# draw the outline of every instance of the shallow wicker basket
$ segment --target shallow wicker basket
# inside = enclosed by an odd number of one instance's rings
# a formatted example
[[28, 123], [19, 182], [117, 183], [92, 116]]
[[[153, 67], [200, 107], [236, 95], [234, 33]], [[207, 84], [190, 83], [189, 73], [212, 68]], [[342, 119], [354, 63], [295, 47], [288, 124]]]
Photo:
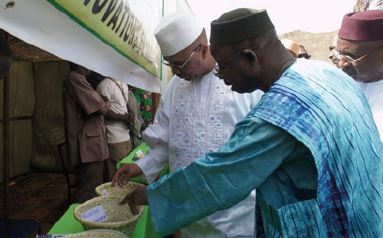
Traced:
[[130, 182], [126, 185], [123, 187], [116, 186], [112, 187], [110, 182], [99, 185], [96, 189], [95, 188], [96, 193], [101, 196], [107, 196], [114, 197], [122, 199], [125, 198], [126, 195], [131, 192], [137, 187], [139, 186], [143, 186], [143, 185], [136, 183]]
[[129, 238], [129, 237], [120, 232], [112, 230], [100, 229], [98, 230], [94, 230], [77, 233], [75, 234], [65, 235], [65, 238]]
[[[139, 210], [139, 214], [135, 215], [132, 214], [128, 205], [129, 204], [121, 205], [118, 203], [122, 200], [120, 198], [112, 197], [101, 196], [89, 200], [75, 208], [74, 213], [76, 219], [84, 226], [85, 230], [98, 229], [110, 229], [119, 231], [129, 236], [131, 235], [134, 229], [139, 217], [143, 210], [143, 206]], [[106, 219], [101, 222], [95, 222], [83, 219], [82, 214], [100, 205], [102, 206], [104, 211], [106, 215]]]

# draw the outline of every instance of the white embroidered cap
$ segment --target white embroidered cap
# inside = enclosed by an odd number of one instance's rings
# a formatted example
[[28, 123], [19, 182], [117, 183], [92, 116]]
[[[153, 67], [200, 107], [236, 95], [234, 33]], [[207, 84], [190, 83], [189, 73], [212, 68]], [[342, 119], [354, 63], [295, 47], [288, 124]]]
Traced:
[[165, 57], [174, 55], [179, 52], [191, 45], [199, 36], [202, 32], [203, 28], [202, 24], [190, 13], [185, 11], [179, 11], [164, 17], [155, 30], [155, 36], [162, 52]]

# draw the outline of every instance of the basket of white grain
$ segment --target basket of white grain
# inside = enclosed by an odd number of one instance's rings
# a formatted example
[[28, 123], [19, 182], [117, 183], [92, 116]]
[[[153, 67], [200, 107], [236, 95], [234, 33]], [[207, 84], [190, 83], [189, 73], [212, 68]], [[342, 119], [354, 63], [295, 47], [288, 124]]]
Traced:
[[144, 185], [132, 182], [130, 182], [122, 187], [117, 186], [119, 185], [113, 186], [111, 184], [111, 182], [110, 182], [99, 185], [96, 189], [95, 188], [96, 193], [101, 196], [109, 196], [118, 198], [122, 199], [128, 194], [135, 190], [137, 187], [144, 186]]
[[73, 234], [65, 235], [65, 238], [129, 238], [129, 237], [122, 233], [117, 231], [104, 229], [97, 229], [99, 230], [94, 230], [86, 231], [78, 233]]
[[121, 198], [119, 198], [108, 196], [101, 196], [89, 200], [75, 208], [74, 214], [76, 219], [84, 226], [85, 230], [100, 229], [110, 229], [119, 231], [129, 236], [133, 233], [134, 229], [139, 217], [143, 211], [143, 207], [140, 207], [139, 214], [135, 215], [132, 214], [128, 204], [120, 205]]

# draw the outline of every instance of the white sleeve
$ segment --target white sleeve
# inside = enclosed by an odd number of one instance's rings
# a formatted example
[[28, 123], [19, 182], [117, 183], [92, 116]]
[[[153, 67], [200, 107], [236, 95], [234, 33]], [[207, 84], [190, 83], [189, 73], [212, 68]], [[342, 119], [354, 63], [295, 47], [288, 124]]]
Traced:
[[127, 100], [126, 104], [128, 104], [129, 92], [129, 88], [127, 84], [125, 82], [121, 81], [120, 81], [122, 88], [122, 89], [124, 96], [125, 100]]
[[172, 105], [172, 98], [174, 90], [174, 80], [172, 80], [165, 93], [161, 98], [160, 104], [155, 116], [154, 122], [143, 132], [142, 137], [145, 142], [149, 145], [150, 149], [149, 153], [143, 158], [137, 161], [136, 164], [140, 167], [144, 174], [148, 182], [151, 183], [158, 177], [161, 171], [168, 163], [168, 159], [169, 133], [169, 120], [170, 112]]
[[260, 90], [255, 90], [254, 92], [250, 93], [249, 92], [250, 102], [250, 109], [251, 109], [257, 105], [264, 93]]
[[111, 81], [107, 78], [105, 78], [105, 79], [101, 81], [96, 90], [99, 94], [105, 97], [109, 100], [110, 100], [114, 90], [113, 89], [111, 83]]
[[168, 154], [166, 149], [164, 147], [160, 147], [156, 146], [156, 147], [150, 149], [147, 155], [143, 158], [135, 162], [141, 169], [147, 180], [149, 184], [154, 182], [159, 175], [162, 169], [166, 166]]
[[257, 105], [261, 98], [264, 93], [259, 90], [257, 90], [251, 93], [238, 94], [240, 93], [233, 92], [234, 96], [234, 103], [228, 110], [232, 111], [233, 112], [229, 115], [233, 117], [233, 123], [235, 124], [240, 121]]

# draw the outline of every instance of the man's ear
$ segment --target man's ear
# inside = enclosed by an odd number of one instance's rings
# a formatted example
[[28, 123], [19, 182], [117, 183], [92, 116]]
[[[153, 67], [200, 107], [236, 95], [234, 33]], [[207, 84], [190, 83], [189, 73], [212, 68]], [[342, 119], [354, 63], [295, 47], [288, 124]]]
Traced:
[[252, 63], [250, 64], [257, 62], [258, 60], [258, 58], [254, 51], [253, 51], [250, 49], [246, 49], [242, 51], [242, 53], [249, 63]]
[[206, 58], [208, 54], [209, 48], [206, 44], [202, 44], [201, 47], [201, 54], [203, 59], [207, 59]]

